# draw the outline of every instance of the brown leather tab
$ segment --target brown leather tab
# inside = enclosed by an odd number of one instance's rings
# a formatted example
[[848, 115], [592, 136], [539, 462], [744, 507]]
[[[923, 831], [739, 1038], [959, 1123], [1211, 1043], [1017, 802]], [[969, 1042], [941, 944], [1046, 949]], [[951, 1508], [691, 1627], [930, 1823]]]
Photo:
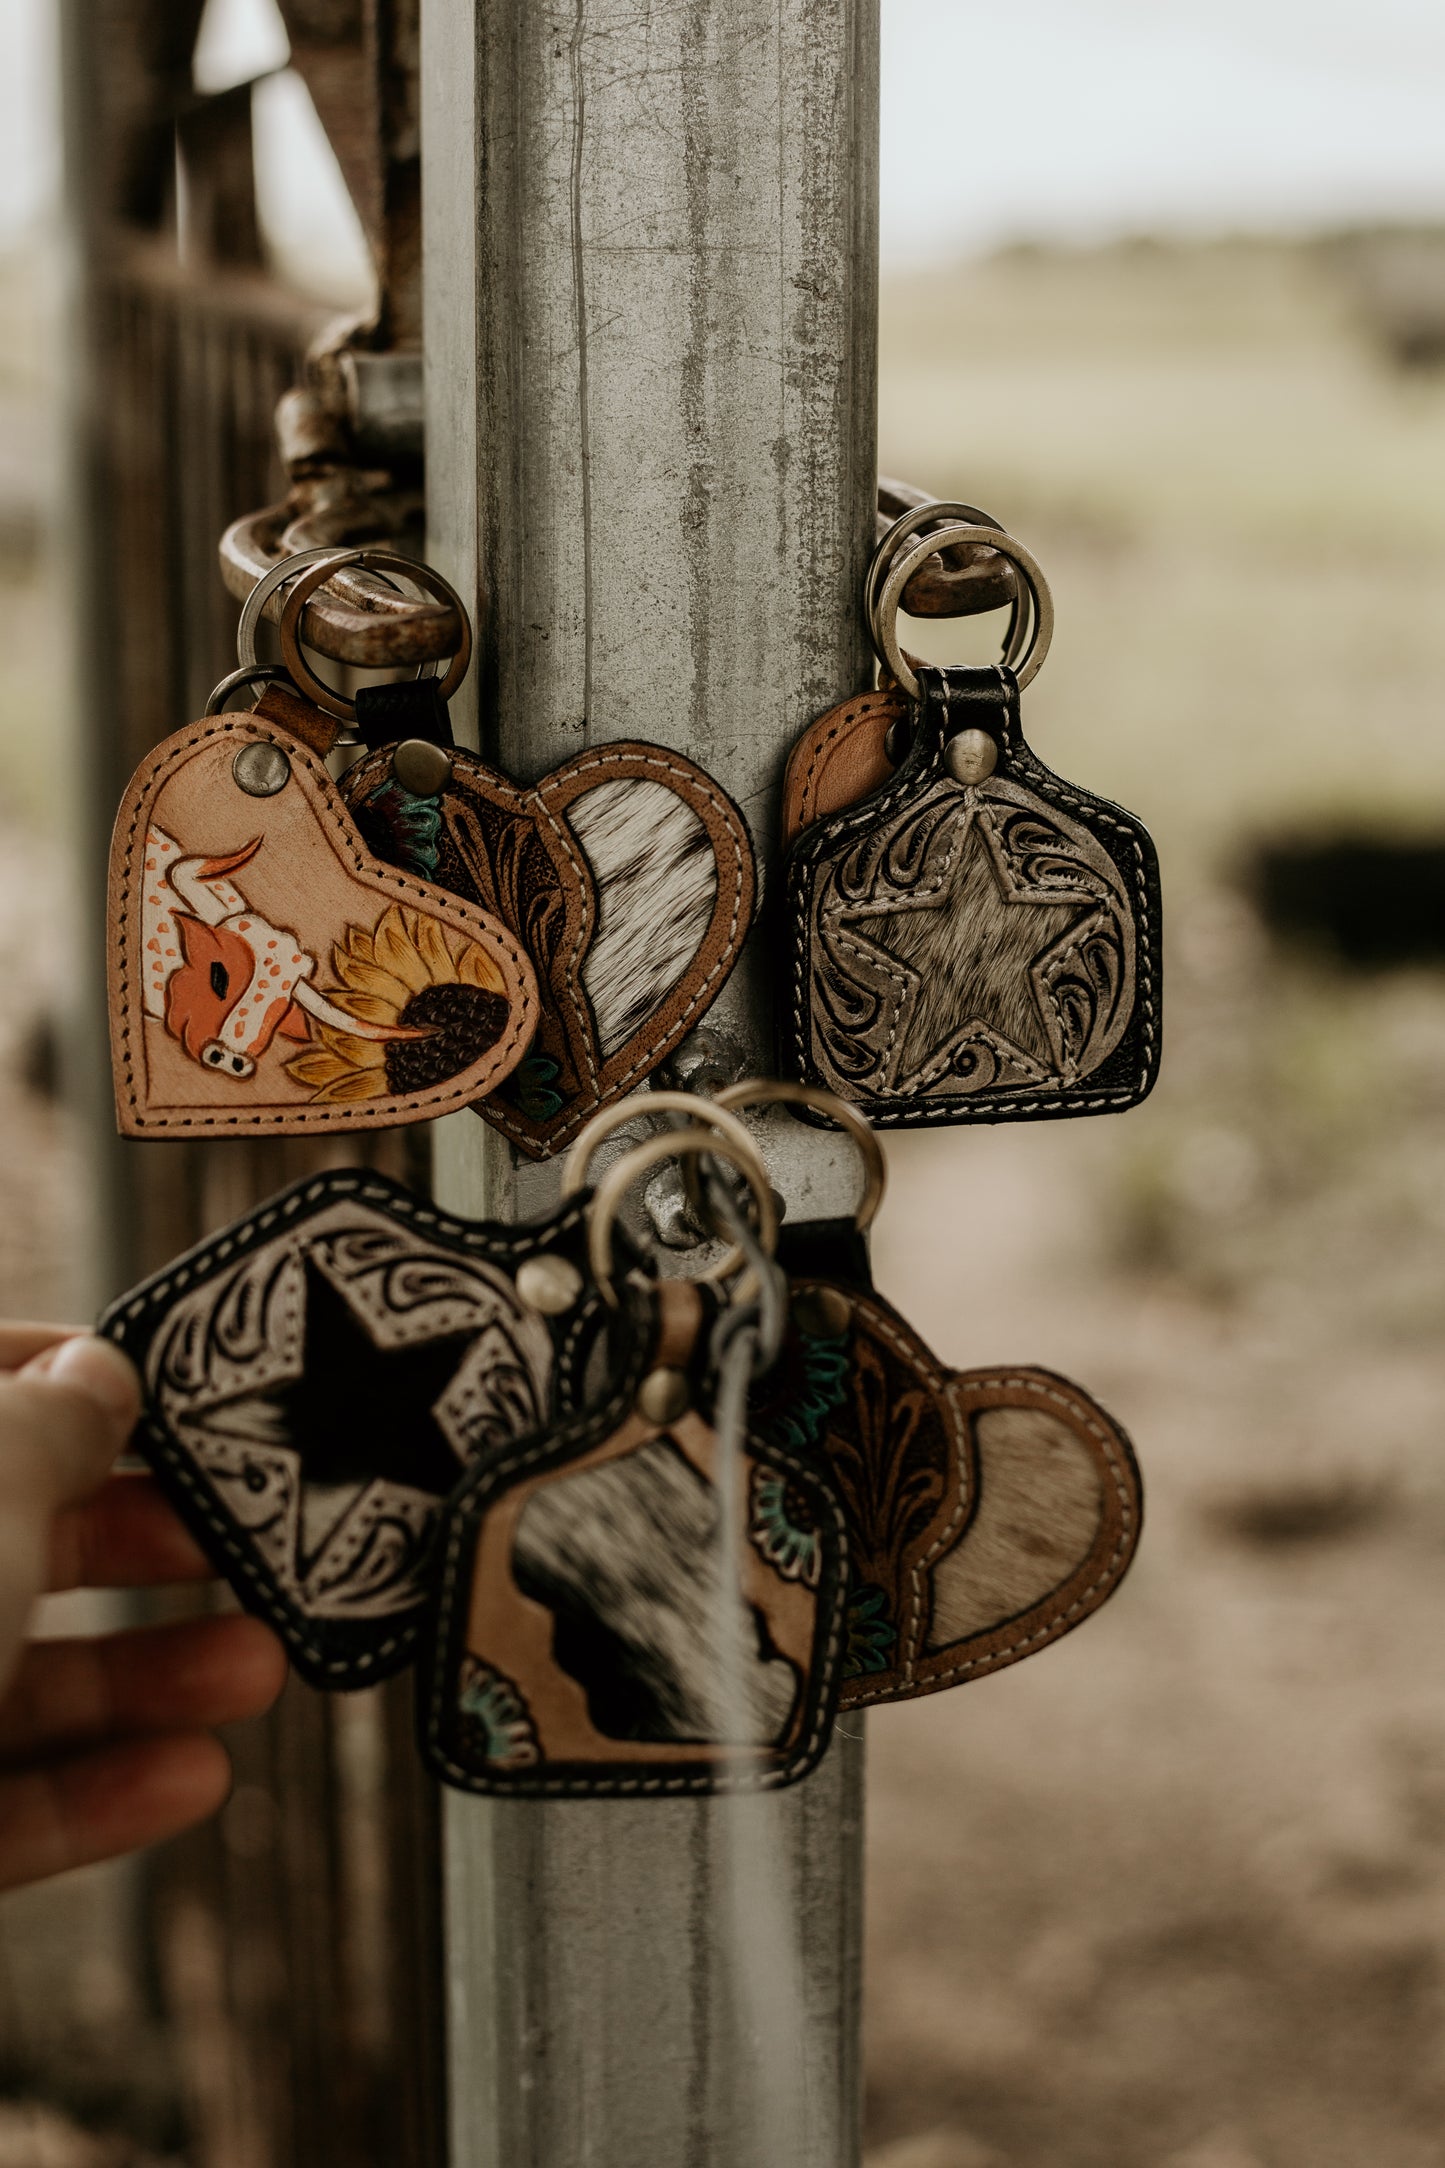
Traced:
[[275, 723], [291, 735], [299, 739], [322, 759], [330, 754], [340, 733], [340, 724], [307, 701], [294, 689], [275, 683], [266, 686], [253, 711], [257, 716]]
[[891, 779], [895, 768], [886, 751], [887, 733], [896, 722], [908, 726], [912, 704], [900, 689], [865, 692], [826, 711], [804, 730], [789, 755], [783, 782], [781, 825], [784, 851], [810, 823], [851, 805]]

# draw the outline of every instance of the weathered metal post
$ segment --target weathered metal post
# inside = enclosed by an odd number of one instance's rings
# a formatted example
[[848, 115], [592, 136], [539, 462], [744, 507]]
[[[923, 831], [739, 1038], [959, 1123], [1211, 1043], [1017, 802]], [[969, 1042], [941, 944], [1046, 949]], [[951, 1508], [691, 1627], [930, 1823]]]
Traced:
[[[875, 466], [877, 0], [596, 0], [521, 9], [510, 0], [424, 0], [422, 69], [430, 556], [468, 592], [484, 595], [473, 719], [483, 748], [529, 779], [591, 743], [635, 735], [686, 750], [706, 764], [747, 811], [766, 870], [784, 750], [809, 716], [864, 682], [856, 597], [872, 530]], [[862, 1769], [861, 1725], [852, 1720], [812, 1780], [771, 1801], [544, 1804], [448, 1800], [446, 1829], [452, 2168], [846, 2168], [857, 2159]], [[459, 1117], [437, 1138], [440, 1194], [462, 1209], [519, 1217], [546, 1203], [556, 1170], [519, 1167], [473, 1117]], [[795, 1217], [842, 1207], [854, 1174], [832, 1137], [781, 1121], [768, 1134], [773, 1177]], [[771, 1071], [771, 948], [766, 919], [714, 1019], [743, 1041], [751, 1073]], [[737, 1948], [736, 1879], [751, 1863], [774, 1916], [766, 1940], [781, 1969], [770, 1984]]]

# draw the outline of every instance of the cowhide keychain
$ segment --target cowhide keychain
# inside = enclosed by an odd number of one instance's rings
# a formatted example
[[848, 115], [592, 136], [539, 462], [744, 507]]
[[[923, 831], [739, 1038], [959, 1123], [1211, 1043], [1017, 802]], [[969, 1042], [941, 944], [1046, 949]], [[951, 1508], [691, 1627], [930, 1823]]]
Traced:
[[843, 1504], [850, 1567], [841, 1706], [912, 1698], [986, 1675], [1046, 1647], [1093, 1613], [1117, 1588], [1135, 1552], [1142, 1519], [1142, 1488], [1132, 1449], [1123, 1431], [1084, 1391], [1052, 1372], [1024, 1364], [955, 1371], [940, 1363], [904, 1318], [874, 1291], [863, 1236], [883, 1197], [886, 1172], [876, 1141], [856, 1110], [827, 1093], [793, 1084], [749, 1080], [719, 1094], [716, 1104], [734, 1112], [781, 1102], [840, 1123], [856, 1139], [864, 1158], [865, 1190], [854, 1220], [784, 1224], [776, 1253], [789, 1281], [789, 1327], [778, 1361], [753, 1391], [753, 1422], [759, 1433], [822, 1466]]
[[[906, 728], [894, 700], [859, 708], [834, 751], [819, 738], [785, 798], [793, 838], [785, 869], [790, 968], [780, 1022], [780, 1061], [792, 1077], [834, 1091], [882, 1126], [916, 1126], [1113, 1112], [1141, 1101], [1157, 1076], [1160, 1046], [1160, 909], [1157, 859], [1148, 833], [1132, 814], [1062, 781], [1036, 759], [1021, 735], [1017, 696], [1043, 663], [1053, 623], [1048, 588], [1031, 554], [997, 528], [949, 523], [884, 562], [871, 623], [885, 665], [910, 699]], [[1032, 599], [1032, 633], [1014, 668], [915, 670], [897, 643], [897, 601], [922, 560], [957, 542], [985, 544], [1016, 564]]]
[[842, 1509], [824, 1471], [809, 1457], [734, 1424], [723, 1408], [721, 1377], [737, 1318], [712, 1284], [633, 1277], [620, 1298], [613, 1284], [612, 1227], [626, 1187], [666, 1157], [708, 1152], [742, 1171], [754, 1192], [764, 1249], [775, 1233], [773, 1198], [753, 1150], [695, 1130], [651, 1137], [608, 1168], [591, 1204], [589, 1247], [594, 1281], [619, 1307], [623, 1352], [607, 1383], [569, 1420], [476, 1466], [446, 1514], [439, 1603], [423, 1706], [423, 1750], [437, 1775], [466, 1790], [514, 1796], [641, 1797], [776, 1788], [808, 1773], [829, 1742], [840, 1681], [846, 1553]]
[[[157, 746], [134, 774], [117, 815], [110, 864], [109, 984], [112, 1051], [120, 1129], [133, 1136], [294, 1134], [419, 1121], [485, 1097], [512, 1073], [535, 1037], [540, 1011], [535, 976], [522, 944], [496, 916], [375, 858], [361, 837], [324, 764], [337, 735], [335, 725], [292, 691], [270, 683], [249, 713], [220, 710], [235, 677], [216, 690], [210, 713]], [[431, 575], [396, 558], [418, 580]]]
[[146, 1394], [139, 1444], [173, 1503], [244, 1604], [277, 1628], [298, 1671], [315, 1686], [342, 1688], [370, 1685], [411, 1660], [427, 1598], [438, 1512], [469, 1466], [549, 1424], [558, 1375], [583, 1374], [607, 1316], [587, 1269], [585, 1195], [570, 1199], [542, 1220], [516, 1227], [459, 1221], [375, 1173], [341, 1169], [298, 1182], [113, 1303], [100, 1325], [138, 1364]]
[[[540, 990], [541, 1016], [532, 1046], [510, 1080], [475, 1109], [529, 1157], [547, 1157], [570, 1142], [594, 1113], [633, 1092], [701, 1021], [727, 980], [751, 925], [755, 888], [753, 848], [743, 816], [697, 763], [662, 746], [624, 740], [587, 749], [533, 784], [517, 783], [439, 730], [426, 739], [409, 734], [401, 687], [392, 736], [347, 770], [340, 787], [370, 847], [391, 863], [493, 914], [513, 931], [531, 958]], [[281, 622], [283, 654], [306, 694], [339, 717], [352, 710], [308, 671], [298, 631], [308, 598], [337, 568], [334, 559], [305, 572], [288, 595]]]

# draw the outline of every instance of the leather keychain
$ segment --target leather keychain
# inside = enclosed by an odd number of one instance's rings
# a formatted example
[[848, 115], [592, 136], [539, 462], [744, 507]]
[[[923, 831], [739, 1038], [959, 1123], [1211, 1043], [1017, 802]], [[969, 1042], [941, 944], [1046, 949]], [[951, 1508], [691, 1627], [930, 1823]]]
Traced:
[[[848, 735], [849, 756], [833, 765], [829, 812], [808, 807], [796, 780], [787, 805], [795, 837], [787, 856], [785, 911], [792, 960], [780, 1016], [780, 1064], [793, 1078], [832, 1090], [881, 1126], [925, 1126], [1119, 1111], [1143, 1099], [1157, 1076], [1160, 1046], [1160, 913], [1157, 857], [1147, 832], [1132, 814], [1061, 780], [1038, 761], [1021, 735], [1017, 696], [1043, 663], [1053, 623], [1048, 589], [1031, 553], [996, 527], [950, 523], [890, 557], [885, 537], [872, 628], [885, 665], [910, 698], [906, 749], [896, 744], [901, 717], [866, 710]], [[934, 550], [960, 542], [986, 542], [1021, 571], [1032, 601], [1032, 635], [1019, 652], [1016, 624], [1010, 643], [1018, 668], [915, 669], [896, 641], [897, 602], [909, 579]], [[886, 780], [875, 780], [890, 729], [902, 760]], [[854, 782], [874, 786], [848, 803]]]
[[789, 1282], [789, 1324], [777, 1362], [753, 1390], [753, 1421], [760, 1435], [823, 1467], [843, 1504], [850, 1566], [841, 1707], [917, 1697], [985, 1675], [1041, 1650], [1093, 1614], [1119, 1586], [1137, 1548], [1144, 1499], [1137, 1464], [1125, 1433], [1086, 1392], [1050, 1371], [1022, 1364], [958, 1371], [941, 1364], [906, 1320], [873, 1289], [864, 1235], [882, 1200], [887, 1172], [876, 1140], [857, 1110], [814, 1088], [753, 1079], [720, 1092], [714, 1105], [735, 1113], [779, 1104], [829, 1119], [849, 1131], [864, 1158], [864, 1191], [853, 1221], [783, 1223], [776, 1254]]
[[130, 1136], [298, 1134], [400, 1125], [466, 1105], [494, 1090], [518, 1066], [535, 1034], [540, 1002], [526, 951], [499, 919], [375, 858], [363, 842], [324, 764], [338, 728], [285, 684], [269, 682], [249, 713], [225, 712], [224, 699], [255, 671], [245, 667], [217, 687], [206, 717], [162, 742], [139, 767], [123, 798], [111, 844], [108, 990], [119, 1128]]
[[[519, 784], [452, 740], [441, 703], [424, 682], [358, 694], [355, 717], [371, 750], [347, 770], [340, 787], [356, 822], [377, 856], [497, 916], [528, 950], [540, 991], [541, 1015], [534, 1042], [508, 1083], [475, 1109], [530, 1158], [546, 1158], [571, 1142], [594, 1113], [633, 1092], [701, 1021], [727, 981], [751, 925], [755, 892], [754, 856], [746, 824], [733, 802], [698, 764], [663, 746], [623, 740], [587, 749], [533, 784]], [[313, 676], [301, 651], [300, 625], [309, 596], [337, 569], [335, 557], [302, 573], [287, 598], [281, 621], [282, 652], [298, 685], [336, 717], [350, 717], [352, 706]], [[357, 550], [349, 560], [373, 565], [377, 553]]]
[[410, 1662], [427, 1598], [438, 1511], [471, 1463], [548, 1424], [558, 1374], [583, 1374], [607, 1316], [586, 1266], [586, 1195], [568, 1200], [541, 1220], [513, 1227], [454, 1219], [376, 1173], [340, 1169], [296, 1183], [146, 1281], [108, 1308], [99, 1327], [135, 1360], [146, 1390], [139, 1446], [177, 1510], [245, 1605], [277, 1628], [298, 1671], [313, 1685], [340, 1689], [370, 1684]]
[[619, 1304], [623, 1355], [605, 1389], [552, 1431], [478, 1464], [446, 1514], [438, 1609], [423, 1698], [422, 1750], [441, 1779], [466, 1790], [510, 1796], [643, 1797], [776, 1788], [807, 1774], [827, 1747], [837, 1700], [846, 1560], [841, 1508], [823, 1472], [785, 1445], [764, 1443], [744, 1422], [755, 1322], [748, 1306], [699, 1281], [633, 1279], [619, 1297], [612, 1281], [611, 1230], [626, 1187], [665, 1158], [704, 1151], [743, 1171], [756, 1197], [764, 1251], [775, 1230], [772, 1197], [753, 1151], [696, 1130], [653, 1136], [610, 1166], [591, 1202], [589, 1249], [595, 1283]]

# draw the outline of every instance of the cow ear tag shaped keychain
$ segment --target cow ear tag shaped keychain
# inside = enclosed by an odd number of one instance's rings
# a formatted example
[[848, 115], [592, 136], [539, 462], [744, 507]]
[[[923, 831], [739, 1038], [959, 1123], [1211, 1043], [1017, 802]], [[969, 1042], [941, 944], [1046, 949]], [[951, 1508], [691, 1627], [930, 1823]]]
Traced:
[[[513, 1071], [535, 1036], [539, 1010], [535, 976], [521, 943], [496, 917], [376, 858], [365, 845], [323, 763], [337, 735], [334, 724], [289, 692], [270, 686], [250, 713], [214, 712], [163, 742], [139, 767], [122, 800], [112, 843], [109, 897], [109, 1016], [119, 1127], [129, 1136], [298, 1134], [390, 1126], [429, 1118], [486, 1096]], [[431, 575], [396, 558], [416, 580]]]
[[[592, 1115], [634, 1091], [700, 1022], [728, 979], [751, 925], [755, 895], [754, 854], [745, 820], [730, 799], [698, 764], [665, 747], [624, 740], [582, 751], [533, 785], [518, 784], [465, 748], [410, 738], [378, 745], [345, 772], [341, 793], [370, 847], [388, 862], [487, 912], [506, 925], [528, 952], [540, 991], [540, 1018], [534, 1040], [511, 1077], [475, 1109], [529, 1157], [545, 1159], [573, 1141]], [[282, 615], [282, 643], [289, 667], [308, 694], [342, 717], [352, 710], [308, 672], [297, 636], [300, 613], [336, 561], [299, 578]]]
[[756, 1199], [760, 1253], [771, 1249], [776, 1227], [771, 1191], [753, 1149], [695, 1130], [653, 1136], [609, 1166], [592, 1199], [589, 1248], [595, 1284], [619, 1307], [623, 1352], [608, 1384], [578, 1415], [476, 1466], [446, 1514], [439, 1605], [422, 1706], [422, 1749], [437, 1775], [464, 1790], [515, 1796], [644, 1797], [777, 1788], [807, 1774], [827, 1747], [839, 1688], [846, 1552], [841, 1506], [822, 1471], [783, 1443], [764, 1443], [746, 1423], [747, 1385], [760, 1332], [742, 1282], [730, 1301], [703, 1281], [631, 1279], [620, 1294], [613, 1281], [612, 1224], [630, 1182], [668, 1157], [706, 1152], [743, 1172]]
[[[912, 700], [909, 747], [894, 775], [857, 801], [803, 826], [786, 858], [786, 907], [792, 956], [782, 1028], [781, 1061], [794, 1078], [833, 1091], [883, 1127], [1055, 1117], [1123, 1110], [1147, 1096], [1159, 1059], [1160, 906], [1157, 858], [1146, 829], [1128, 812], [1062, 781], [1038, 761], [1021, 736], [1017, 698], [1044, 660], [1053, 622], [1048, 589], [1030, 552], [994, 527], [946, 525], [887, 563], [871, 624], [886, 667]], [[897, 604], [908, 579], [934, 550], [962, 542], [984, 544], [1010, 559], [1022, 574], [1032, 601], [1032, 633], [1016, 669], [913, 669], [896, 641]], [[880, 717], [869, 714], [857, 731], [879, 738]]]
[[851, 1132], [863, 1155], [866, 1184], [853, 1226], [802, 1222], [784, 1229], [777, 1252], [789, 1279], [789, 1327], [777, 1364], [754, 1388], [752, 1421], [761, 1437], [784, 1444], [825, 1470], [843, 1505], [849, 1565], [841, 1707], [913, 1698], [985, 1675], [1046, 1647], [1092, 1614], [1117, 1589], [1135, 1553], [1142, 1520], [1142, 1488], [1131, 1445], [1116, 1423], [1082, 1390], [1047, 1370], [1019, 1365], [956, 1372], [940, 1363], [909, 1324], [872, 1289], [862, 1237], [883, 1198], [886, 1171], [878, 1145], [856, 1111], [827, 1093], [795, 1085], [750, 1080], [719, 1093], [717, 1104], [735, 1111], [782, 1101], [832, 1119]]

